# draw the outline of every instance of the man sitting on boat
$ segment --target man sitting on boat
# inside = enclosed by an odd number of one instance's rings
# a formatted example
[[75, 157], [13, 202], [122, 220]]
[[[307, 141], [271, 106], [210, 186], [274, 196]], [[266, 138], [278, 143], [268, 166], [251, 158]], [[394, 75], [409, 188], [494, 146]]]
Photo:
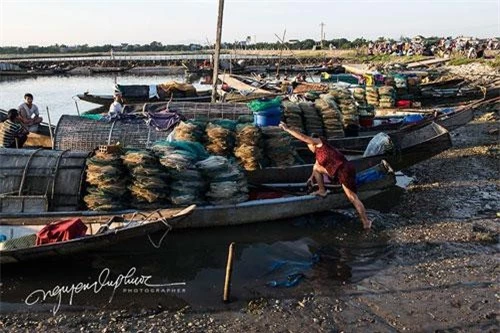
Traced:
[[118, 118], [121, 114], [123, 109], [122, 103], [123, 105], [123, 101], [121, 92], [117, 91], [115, 91], [114, 96], [114, 100], [112, 104], [110, 105], [108, 115], [110, 119]]
[[28, 131], [19, 120], [19, 115], [17, 109], [10, 109], [8, 112], [8, 118], [4, 122], [0, 123], [0, 147], [9, 148], [21, 148], [27, 140]]
[[315, 152], [316, 161], [313, 167], [313, 172], [307, 183], [309, 184], [315, 180], [318, 186], [318, 190], [312, 194], [324, 197], [328, 195], [324, 182], [323, 176], [327, 176], [331, 178], [337, 178], [350, 202], [352, 203], [357, 211], [365, 229], [370, 229], [372, 222], [368, 219], [364, 205], [358, 197], [356, 193], [356, 173], [354, 165], [346, 159], [344, 155], [332, 146], [324, 139], [314, 136], [310, 137], [294, 130], [289, 128], [285, 123], [280, 122], [279, 127], [299, 140], [303, 141], [314, 154]]
[[30, 132], [36, 132], [38, 129], [38, 125], [42, 122], [43, 118], [39, 116], [39, 110], [37, 106], [33, 102], [33, 95], [30, 93], [25, 93], [24, 98], [25, 102], [18, 106], [18, 110], [19, 114], [19, 118], [23, 124], [27, 127]]

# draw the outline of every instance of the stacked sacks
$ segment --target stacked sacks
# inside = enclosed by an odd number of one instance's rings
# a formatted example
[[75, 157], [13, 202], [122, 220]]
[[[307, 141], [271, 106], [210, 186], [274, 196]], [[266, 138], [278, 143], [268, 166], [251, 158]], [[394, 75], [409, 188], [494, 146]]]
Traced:
[[160, 158], [160, 162], [166, 169], [167, 174], [170, 179], [170, 193], [168, 199], [174, 204], [179, 205], [183, 205], [203, 202], [203, 194], [205, 191], [205, 183], [201, 174], [195, 167], [195, 163], [209, 156], [201, 144], [196, 142], [180, 141], [169, 142], [165, 141], [157, 141], [153, 147], [153, 149]]
[[368, 104], [375, 107], [379, 106], [379, 95], [377, 87], [373, 86], [367, 86], [366, 89], [366, 99]]
[[283, 104], [284, 110], [284, 116], [286, 124], [291, 128], [300, 132], [304, 132], [304, 126], [303, 122], [302, 111], [298, 104], [288, 101], [283, 101], [282, 106]]
[[150, 209], [157, 208], [166, 201], [168, 187], [165, 179], [166, 177], [165, 173], [153, 152], [148, 150], [129, 150], [122, 157], [123, 162], [127, 167], [132, 177], [132, 181], [128, 188], [132, 196], [132, 206], [141, 209]]
[[87, 188], [88, 194], [84, 196], [84, 200], [90, 210], [117, 210], [123, 208], [122, 204], [124, 197], [127, 193], [127, 181], [123, 164], [121, 158], [121, 152], [118, 150], [112, 153], [98, 151], [93, 157], [86, 159], [87, 169], [86, 180], [90, 186]]
[[379, 106], [382, 108], [390, 108], [394, 107], [395, 103], [395, 89], [391, 86], [383, 86], [378, 88], [378, 90], [380, 98], [379, 101]]
[[344, 129], [347, 128], [359, 127], [359, 118], [358, 109], [355, 101], [350, 92], [348, 88], [338, 88], [330, 91], [330, 95], [334, 96], [342, 115], [342, 122]]
[[276, 167], [286, 167], [294, 165], [296, 152], [292, 144], [292, 137], [287, 133], [283, 131], [278, 127], [272, 126], [261, 128], [264, 145], [265, 156], [271, 166]]
[[185, 141], [198, 142], [202, 141], [203, 137], [205, 133], [205, 123], [198, 121], [188, 121], [186, 122], [182, 121], [175, 127], [175, 139], [179, 141]]
[[324, 133], [326, 137], [342, 137], [344, 134], [342, 124], [341, 114], [337, 104], [336, 103], [334, 97], [328, 94], [322, 94], [319, 99], [315, 100], [315, 106], [318, 111], [322, 117], [324, 129]]
[[260, 145], [261, 137], [261, 133], [259, 128], [253, 125], [249, 124], [239, 124], [236, 128], [236, 145], [234, 153], [240, 165], [246, 170], [255, 170], [259, 168], [262, 157], [262, 150]]
[[206, 125], [207, 146], [206, 147], [208, 152], [215, 155], [224, 156], [228, 156], [232, 153], [234, 146], [234, 132], [236, 128], [237, 122], [230, 120], [216, 120]]
[[304, 117], [304, 121], [306, 133], [310, 135], [310, 134], [315, 133], [321, 136], [324, 136], [323, 129], [323, 123], [321, 117], [318, 113], [317, 109], [315, 108], [314, 103], [308, 102], [299, 102], [299, 106], [302, 111]]
[[248, 200], [248, 187], [246, 179], [242, 170], [235, 165], [229, 162], [227, 158], [220, 156], [211, 156], [206, 159], [196, 163], [196, 166], [205, 177], [209, 189], [206, 195], [208, 202], [214, 205], [235, 204]]
[[363, 107], [367, 105], [366, 95], [365, 93], [365, 89], [361, 87], [357, 87], [353, 89], [353, 96], [358, 105], [358, 107]]

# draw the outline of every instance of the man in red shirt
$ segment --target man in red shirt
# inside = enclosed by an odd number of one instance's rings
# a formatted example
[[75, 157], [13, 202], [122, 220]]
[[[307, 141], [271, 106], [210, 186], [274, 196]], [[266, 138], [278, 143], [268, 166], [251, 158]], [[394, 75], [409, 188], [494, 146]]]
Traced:
[[347, 197], [356, 209], [365, 229], [370, 229], [372, 222], [368, 219], [364, 205], [358, 197], [356, 193], [356, 172], [353, 164], [347, 160], [343, 154], [332, 146], [325, 140], [318, 137], [310, 137], [294, 130], [290, 129], [285, 123], [281, 122], [279, 127], [293, 136], [307, 144], [309, 149], [315, 154], [316, 160], [313, 169], [313, 173], [311, 177], [308, 181], [315, 179], [318, 186], [318, 190], [312, 194], [325, 197], [328, 193], [324, 185], [323, 175], [327, 175], [331, 178], [337, 177]]

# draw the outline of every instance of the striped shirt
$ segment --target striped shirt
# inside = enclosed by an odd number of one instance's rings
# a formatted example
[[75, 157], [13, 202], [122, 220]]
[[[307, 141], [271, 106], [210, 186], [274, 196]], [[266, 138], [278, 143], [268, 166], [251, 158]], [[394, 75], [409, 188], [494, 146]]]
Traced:
[[22, 131], [22, 125], [18, 123], [14, 122], [9, 119], [0, 124], [0, 147], [12, 148], [16, 148], [15, 140], [19, 135]]

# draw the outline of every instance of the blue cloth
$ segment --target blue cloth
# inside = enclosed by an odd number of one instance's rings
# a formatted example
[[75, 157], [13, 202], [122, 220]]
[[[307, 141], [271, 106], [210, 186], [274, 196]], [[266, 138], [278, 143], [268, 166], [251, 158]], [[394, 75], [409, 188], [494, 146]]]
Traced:
[[271, 264], [269, 272], [266, 274], [270, 274], [278, 272], [284, 278], [269, 281], [265, 284], [270, 287], [285, 287], [287, 288], [296, 286], [306, 275], [302, 272], [308, 270], [312, 268], [319, 260], [319, 256], [314, 254], [309, 261], [300, 261], [280, 260], [276, 260]]

